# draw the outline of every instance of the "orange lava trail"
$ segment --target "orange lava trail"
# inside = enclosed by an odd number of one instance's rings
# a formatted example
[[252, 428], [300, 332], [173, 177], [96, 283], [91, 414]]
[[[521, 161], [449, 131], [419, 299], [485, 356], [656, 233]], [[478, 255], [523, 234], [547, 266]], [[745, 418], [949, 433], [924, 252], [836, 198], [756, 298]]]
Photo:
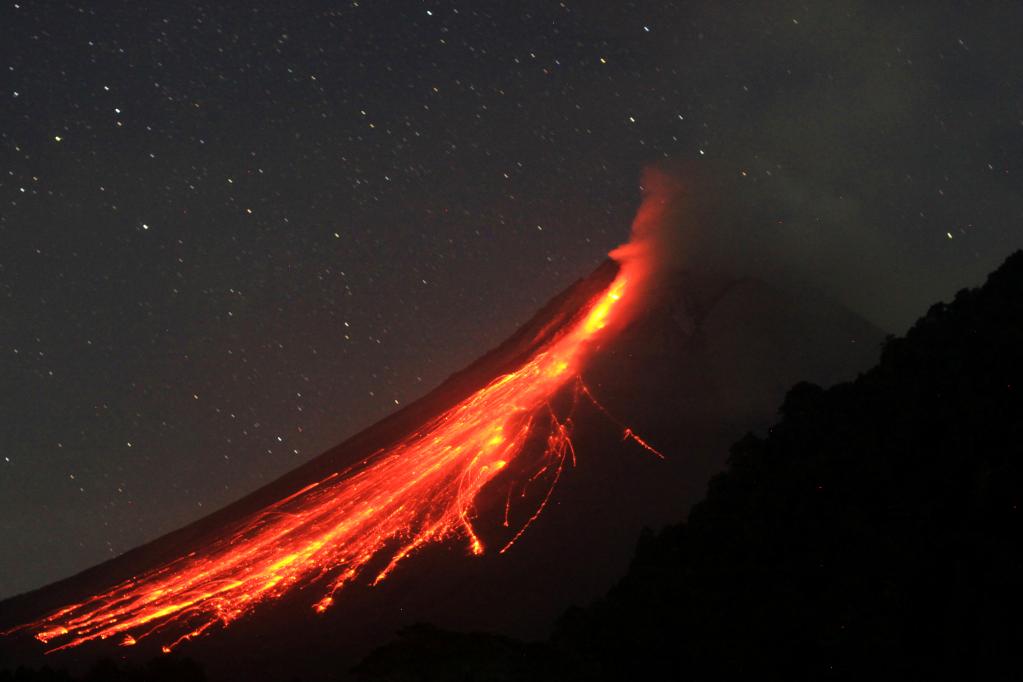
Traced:
[[[165, 638], [164, 652], [218, 624], [226, 625], [299, 585], [325, 585], [325, 593], [312, 607], [321, 612], [333, 605], [336, 592], [355, 579], [376, 556], [390, 557], [371, 583], [385, 579], [405, 557], [424, 545], [460, 535], [468, 539], [472, 553], [481, 554], [485, 549], [473, 526], [474, 502], [480, 491], [521, 453], [532, 431], [547, 414], [551, 425], [538, 471], [554, 473], [539, 508], [500, 550], [504, 553], [542, 512], [567, 461], [574, 462], [569, 419], [559, 419], [549, 405], [553, 397], [577, 378], [592, 341], [602, 333], [625, 292], [628, 283], [624, 268], [608, 288], [584, 307], [570, 323], [513, 372], [501, 376], [396, 445], [376, 453], [357, 467], [327, 477], [256, 513], [209, 545], [25, 626], [54, 651], [112, 637], [127, 647], [150, 635]], [[627, 429], [626, 437], [659, 454]], [[584, 385], [585, 394], [598, 405]]]
[[631, 440], [649, 452], [661, 459], [666, 459], [665, 455], [655, 448], [642, 438], [636, 434], [631, 428], [624, 425], [616, 418], [595, 398], [590, 390], [585, 384], [580, 377], [577, 377], [578, 387], [579, 391], [588, 398], [595, 407], [610, 420], [623, 429], [623, 435], [622, 440]]

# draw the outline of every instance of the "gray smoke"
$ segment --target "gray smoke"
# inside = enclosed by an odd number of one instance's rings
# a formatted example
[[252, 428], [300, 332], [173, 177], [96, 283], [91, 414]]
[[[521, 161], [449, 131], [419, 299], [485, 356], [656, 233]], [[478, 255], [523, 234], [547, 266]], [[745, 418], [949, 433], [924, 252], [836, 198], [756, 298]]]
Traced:
[[950, 298], [960, 287], [976, 285], [1014, 249], [1023, 246], [1023, 175], [1013, 170], [1023, 149], [1023, 48], [1010, 27], [1023, 22], [1023, 4], [994, 1], [968, 7], [946, 2], [900, 4], [849, 0], [811, 4], [781, 0], [765, 15], [762, 3], [720, 2], [686, 6], [691, 33], [679, 36], [672, 55], [682, 91], [693, 92], [684, 125], [695, 149], [680, 155], [697, 161], [659, 166], [660, 180], [644, 180], [672, 197], [659, 216], [670, 229], [658, 230], [662, 260], [686, 267], [760, 277], [777, 284], [813, 289], [836, 299], [890, 332], [900, 332], [936, 300]]

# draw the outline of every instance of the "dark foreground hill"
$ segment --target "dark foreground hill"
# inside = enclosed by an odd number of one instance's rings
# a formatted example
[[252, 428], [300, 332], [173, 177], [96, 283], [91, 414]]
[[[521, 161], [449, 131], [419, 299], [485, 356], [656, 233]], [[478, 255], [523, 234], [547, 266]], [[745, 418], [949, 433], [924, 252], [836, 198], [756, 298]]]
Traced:
[[499, 680], [506, 679], [637, 680], [690, 679], [1010, 680], [1023, 675], [1023, 307], [1023, 252], [1017, 252], [978, 289], [960, 292], [952, 303], [934, 305], [904, 337], [887, 341], [879, 364], [856, 380], [826, 389], [805, 382], [792, 387], [781, 406], [781, 419], [764, 438], [748, 435], [732, 446], [727, 471], [712, 479], [705, 499], [691, 510], [688, 521], [642, 537], [627, 574], [606, 596], [590, 606], [566, 612], [548, 641], [527, 645], [505, 637], [456, 634], [425, 625], [407, 629], [397, 641], [374, 652], [357, 669], [365, 680]]
[[[178, 653], [199, 662], [211, 680], [339, 680], [369, 652], [390, 640], [398, 629], [425, 620], [453, 630], [481, 630], [529, 640], [546, 637], [555, 618], [573, 603], [593, 602], [627, 571], [640, 530], [677, 521], [701, 495], [710, 476], [722, 468], [727, 447], [748, 429], [768, 426], [787, 387], [801, 378], [827, 383], [849, 378], [875, 361], [883, 335], [875, 328], [833, 302], [777, 289], [761, 281], [692, 272], [677, 272], [665, 277], [649, 295], [634, 322], [600, 349], [584, 372], [587, 384], [611, 411], [668, 454], [668, 460], [657, 459], [631, 442], [623, 442], [621, 428], [584, 401], [576, 412], [574, 438], [579, 466], [566, 472], [541, 518], [508, 553], [470, 557], [462, 539], [423, 549], [377, 587], [368, 587], [368, 580], [346, 587], [337, 605], [321, 616], [309, 607], [323, 595], [314, 587], [292, 593], [224, 629], [215, 629], [185, 644], [151, 670], [145, 668], [160, 644], [147, 638], [126, 649], [109, 640], [46, 656], [28, 633], [0, 639], [0, 666], [55, 666], [81, 677], [101, 656], [116, 660], [142, 679], [171, 679], [194, 668], [174, 672]], [[519, 362], [549, 330], [608, 283], [616, 270], [609, 263], [553, 300], [507, 342], [417, 402], [234, 505], [123, 556], [49, 587], [0, 603], [0, 629], [31, 619], [214, 539], [230, 522], [398, 439]], [[506, 498], [503, 488], [480, 500], [479, 531], [485, 535], [487, 518], [499, 523]], [[109, 666], [94, 679], [117, 679]]]

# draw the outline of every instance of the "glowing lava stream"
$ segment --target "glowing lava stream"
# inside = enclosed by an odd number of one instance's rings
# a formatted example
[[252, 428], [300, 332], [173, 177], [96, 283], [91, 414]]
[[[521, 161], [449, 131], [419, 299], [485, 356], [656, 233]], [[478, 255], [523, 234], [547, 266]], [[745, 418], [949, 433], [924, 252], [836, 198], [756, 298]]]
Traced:
[[[23, 627], [33, 630], [38, 640], [56, 645], [50, 651], [73, 647], [92, 640], [118, 637], [124, 646], [160, 631], [166, 638], [165, 651], [219, 623], [225, 625], [292, 588], [322, 581], [327, 593], [312, 606], [321, 612], [332, 605], [334, 594], [382, 552], [394, 552], [372, 582], [382, 581], [402, 559], [419, 546], [462, 533], [476, 555], [485, 550], [471, 522], [477, 493], [520, 454], [534, 426], [549, 424], [545, 453], [529, 479], [544, 478], [549, 487], [539, 509], [500, 551], [507, 549], [542, 510], [572, 450], [569, 419], [559, 419], [549, 403], [558, 391], [577, 381], [577, 393], [592, 398], [579, 379], [579, 371], [592, 341], [604, 330], [629, 286], [624, 267], [605, 291], [590, 301], [567, 325], [516, 370], [499, 377], [394, 446], [379, 451], [358, 466], [319, 481], [266, 508], [208, 546]], [[627, 428], [623, 435], [651, 449]]]

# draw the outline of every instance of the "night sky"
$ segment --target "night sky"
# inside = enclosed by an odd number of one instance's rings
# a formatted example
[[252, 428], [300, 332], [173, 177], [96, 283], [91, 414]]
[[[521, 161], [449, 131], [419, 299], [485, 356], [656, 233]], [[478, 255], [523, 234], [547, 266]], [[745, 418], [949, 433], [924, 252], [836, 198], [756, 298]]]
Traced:
[[427, 390], [498, 342], [552, 295], [596, 266], [607, 251], [627, 238], [643, 166], [669, 159], [716, 187], [678, 247], [683, 264], [796, 280], [831, 296], [889, 331], [900, 332], [932, 302], [976, 283], [1023, 241], [1023, 53], [1019, 2], [625, 2], [125, 2], [70, 3], [21, 0], [0, 9], [0, 533], [0, 597], [70, 574], [213, 511], [312, 457]]

